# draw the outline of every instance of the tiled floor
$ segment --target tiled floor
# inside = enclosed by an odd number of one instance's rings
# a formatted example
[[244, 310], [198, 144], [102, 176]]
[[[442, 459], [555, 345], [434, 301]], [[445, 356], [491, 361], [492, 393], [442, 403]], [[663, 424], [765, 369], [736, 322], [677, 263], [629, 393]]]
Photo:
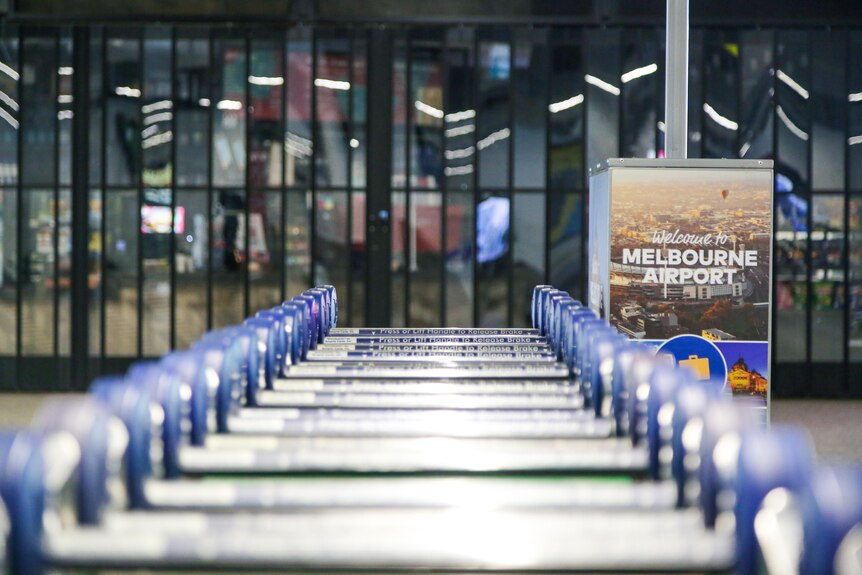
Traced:
[[[814, 440], [820, 459], [828, 461], [853, 461], [862, 462], [862, 401], [808, 400], [781, 400], [774, 402], [772, 416], [773, 424], [785, 424], [802, 425], [809, 430]], [[0, 427], [4, 428], [28, 425], [40, 405], [46, 400], [64, 396], [59, 394], [0, 393]]]

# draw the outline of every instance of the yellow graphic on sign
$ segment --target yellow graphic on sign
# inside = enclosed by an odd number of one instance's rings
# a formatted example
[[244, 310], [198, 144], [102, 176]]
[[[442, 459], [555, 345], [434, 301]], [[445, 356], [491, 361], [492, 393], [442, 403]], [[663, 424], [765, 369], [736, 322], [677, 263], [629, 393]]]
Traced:
[[710, 375], [709, 362], [707, 358], [700, 358], [696, 355], [690, 355], [688, 359], [679, 361], [679, 365], [688, 368], [693, 373], [697, 380], [706, 380], [710, 379]]

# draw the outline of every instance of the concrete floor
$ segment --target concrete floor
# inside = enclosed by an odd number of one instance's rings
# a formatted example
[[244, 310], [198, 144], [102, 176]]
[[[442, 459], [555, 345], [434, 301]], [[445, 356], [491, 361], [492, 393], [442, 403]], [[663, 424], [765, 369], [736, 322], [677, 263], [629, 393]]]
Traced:
[[[774, 424], [785, 424], [800, 425], [808, 429], [814, 440], [820, 459], [826, 461], [851, 461], [862, 462], [862, 401], [838, 400], [776, 400], [773, 405], [772, 420]], [[61, 394], [13, 393], [1, 393], [0, 398], [0, 428], [18, 427], [28, 425], [39, 406], [48, 399], [65, 396]]]

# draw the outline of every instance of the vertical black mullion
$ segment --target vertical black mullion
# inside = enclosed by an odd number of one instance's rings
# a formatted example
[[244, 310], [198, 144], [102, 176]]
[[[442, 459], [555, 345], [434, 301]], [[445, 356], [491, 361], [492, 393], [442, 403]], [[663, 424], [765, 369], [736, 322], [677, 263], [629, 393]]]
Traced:
[[317, 55], [318, 37], [318, 28], [314, 26], [311, 30], [312, 39], [311, 46], [311, 59], [312, 77], [311, 92], [311, 124], [312, 150], [310, 184], [311, 189], [310, 234], [310, 251], [311, 251], [309, 276], [311, 280], [311, 287], [316, 286], [317, 242], [316, 232], [317, 228], [317, 177], [318, 155], [321, 146], [318, 140], [318, 127], [317, 108], [318, 90], [314, 81], [318, 76], [318, 59]]
[[446, 110], [450, 108], [448, 100], [448, 93], [450, 72], [449, 65], [448, 32], [444, 29], [441, 50], [442, 67], [441, 76], [442, 96], [441, 100], [443, 104], [444, 116], [440, 133], [441, 148], [443, 154], [440, 160], [443, 167], [440, 184], [441, 204], [440, 216], [441, 220], [441, 248], [439, 276], [440, 280], [440, 310], [439, 319], [441, 327], [446, 325], [447, 309], [447, 271], [446, 262], [448, 250], [448, 190], [446, 173], [445, 138], [446, 123], [445, 116]]
[[[588, 108], [591, 89], [590, 91], [585, 82], [583, 86], [584, 100], [581, 111], [582, 119], [582, 166], [586, 167], [583, 171], [583, 179], [580, 192], [582, 205], [581, 214], [581, 257], [580, 262], [581, 274], [579, 299], [588, 303], [587, 295], [589, 292], [588, 253], [589, 238], [587, 237], [589, 228], [589, 217], [587, 209], [591, 166], [588, 165], [587, 144], [589, 136]], [[582, 33], [578, 37], [580, 64], [581, 69], [585, 74], [587, 67], [584, 56], [587, 52], [588, 37]], [[547, 247], [548, 251], [546, 257], [550, 267], [550, 247]], [[550, 144], [546, 155], [550, 158], [551, 153]], [[550, 272], [546, 272], [549, 279], [545, 284], [550, 284]], [[549, 235], [551, 227], [549, 223], [546, 231]], [[549, 89], [549, 106], [550, 104], [550, 86]], [[547, 114], [550, 119], [550, 109]], [[550, 85], [550, 73], [549, 75], [549, 87]], [[548, 131], [550, 135], [550, 125]]]
[[58, 28], [54, 33], [55, 66], [52, 72], [52, 81], [53, 91], [52, 98], [54, 110], [52, 119], [54, 127], [53, 198], [53, 218], [54, 232], [52, 241], [53, 259], [53, 269], [54, 283], [52, 291], [53, 322], [53, 341], [52, 351], [55, 383], [59, 381], [59, 240], [60, 158], [60, 121], [58, 116], [59, 112], [59, 75], [58, 68], [61, 61], [61, 44], [60, 39], [63, 32]]
[[513, 322], [514, 292], [514, 247], [516, 239], [514, 233], [514, 208], [515, 204], [514, 191], [514, 167], [515, 113], [514, 109], [515, 89], [514, 77], [515, 71], [515, 52], [517, 48], [516, 38], [517, 34], [513, 29], [509, 36], [510, 48], [509, 53], [508, 98], [507, 122], [510, 133], [507, 143], [508, 160], [507, 165], [507, 190], [509, 201], [508, 228], [509, 232], [507, 262], [507, 309], [506, 313], [507, 325], [511, 326]]
[[479, 295], [479, 276], [477, 252], [478, 220], [478, 207], [480, 195], [479, 190], [479, 173], [480, 153], [478, 147], [479, 122], [480, 118], [479, 96], [481, 81], [481, 66], [479, 50], [480, 45], [479, 38], [480, 32], [479, 28], [474, 28], [473, 49], [473, 59], [474, 71], [472, 97], [473, 108], [476, 112], [474, 123], [473, 140], [472, 144], [475, 151], [473, 155], [474, 161], [472, 178], [473, 182], [473, 219], [471, 245], [473, 296], [472, 300], [473, 312], [473, 326], [479, 326], [479, 307], [478, 303]]
[[89, 331], [88, 263], [89, 257], [89, 193], [90, 182], [88, 154], [90, 147], [89, 133], [90, 125], [90, 95], [89, 90], [90, 68], [90, 26], [75, 26], [73, 34], [73, 67], [72, 86], [73, 102], [72, 133], [71, 214], [72, 261], [71, 274], [71, 341], [72, 383], [75, 388], [81, 389], [88, 381]]
[[736, 115], [738, 122], [738, 128], [736, 132], [735, 157], [742, 158], [741, 150], [744, 143], [743, 117], [743, 65], [746, 45], [741, 42], [741, 31], [737, 30], [735, 38], [739, 51], [736, 61], [737, 63], [735, 72], [736, 76], [737, 102], [736, 111]]
[[412, 139], [411, 106], [410, 102], [412, 98], [412, 64], [413, 60], [412, 47], [412, 29], [408, 29], [406, 40], [406, 61], [405, 110], [405, 191], [405, 220], [403, 245], [405, 262], [404, 285], [404, 321], [406, 327], [410, 327], [411, 323], [410, 311], [411, 279], [412, 268], [411, 263], [411, 229], [413, 224], [411, 211], [412, 177]]
[[281, 89], [281, 105], [279, 127], [279, 136], [281, 140], [281, 177], [280, 194], [281, 198], [280, 207], [280, 225], [282, 232], [278, 253], [280, 258], [280, 301], [286, 301], [287, 263], [286, 251], [287, 237], [287, 211], [286, 207], [287, 201], [286, 180], [287, 182], [286, 156], [287, 152], [286, 147], [287, 115], [288, 105], [287, 101], [288, 95], [287, 85], [289, 76], [288, 71], [288, 29], [281, 31], [282, 68], [281, 72], [284, 79]]
[[[772, 231], [772, 257], [770, 262], [772, 283], [770, 296], [772, 304], [770, 312], [771, 317], [770, 326], [769, 365], [770, 397], [772, 397], [776, 371], [776, 353], [778, 341], [777, 324], [777, 309], [771, 309], [777, 303], [777, 268], [775, 254], [778, 253], [775, 235], [777, 221], [777, 204], [773, 182]], [[780, 151], [778, 144], [778, 131], [776, 79], [773, 73], [770, 78], [771, 109], [772, 119], [772, 149], [776, 168], [778, 165], [778, 155]], [[772, 50], [772, 69], [778, 69], [780, 62], [778, 50], [779, 36], [779, 31], [775, 30], [772, 36], [773, 43]], [[705, 111], [701, 107], [701, 133], [705, 133]], [[706, 74], [702, 74], [702, 91], [704, 102], [706, 98], [705, 83]], [[703, 44], [705, 49], [709, 35], [705, 31]], [[705, 66], [706, 54], [704, 54], [703, 60]], [[704, 147], [701, 143], [701, 150], [703, 155]]]
[[356, 308], [354, 298], [352, 260], [353, 206], [353, 148], [351, 142], [353, 137], [354, 107], [354, 96], [355, 84], [354, 71], [355, 57], [354, 52], [356, 43], [355, 41], [356, 29], [352, 26], [349, 33], [348, 68], [348, 82], [350, 86], [348, 101], [348, 111], [347, 115], [346, 138], [348, 142], [347, 151], [347, 234], [347, 271], [347, 300], [349, 307], [349, 314], [348, 321], [351, 325], [355, 325], [353, 319], [356, 315]]
[[[545, 231], [543, 240], [544, 248], [544, 275], [543, 284], [549, 284], [551, 272], [550, 267], [550, 241], [552, 198], [551, 171], [551, 115], [549, 109], [551, 102], [551, 78], [555, 48], [553, 29], [549, 29], [547, 46], [548, 52], [545, 69], [545, 98], [543, 111], [545, 127], [545, 206]], [[586, 89], [584, 106], [586, 106]]]
[[245, 67], [244, 75], [245, 123], [245, 146], [246, 160], [244, 164], [245, 173], [244, 177], [245, 197], [244, 204], [245, 208], [244, 212], [245, 242], [244, 248], [245, 256], [245, 264], [243, 270], [243, 316], [247, 317], [250, 312], [250, 262], [251, 256], [249, 232], [249, 218], [251, 202], [251, 188], [249, 162], [252, 153], [251, 138], [252, 107], [249, 77], [251, 73], [251, 41], [250, 36], [251, 32], [247, 30], [244, 39]]
[[207, 155], [207, 164], [208, 168], [207, 175], [207, 262], [206, 281], [207, 301], [206, 305], [207, 315], [206, 327], [208, 331], [212, 329], [213, 323], [213, 260], [212, 256], [213, 248], [213, 196], [214, 192], [213, 181], [213, 139], [215, 123], [215, 110], [217, 103], [215, 78], [222, 75], [215, 73], [215, 51], [214, 47], [215, 37], [214, 31], [211, 27], [208, 34], [209, 68], [210, 72], [209, 95], [210, 104], [208, 108], [209, 114], [209, 123]]
[[[20, 96], [23, 91], [20, 87], [24, 82], [19, 83], [19, 92], [18, 96], [19, 104], [18, 116], [19, 120], [19, 128], [16, 135], [17, 144], [16, 151], [16, 161], [18, 169], [18, 176], [16, 182], [16, 270], [16, 365], [16, 380], [13, 385], [17, 389], [21, 389], [22, 345], [22, 279], [24, 275], [23, 253], [24, 211], [23, 206], [24, 200], [22, 180], [23, 139], [22, 134], [26, 127], [24, 121], [25, 117], [24, 113], [27, 102]], [[23, 27], [19, 32], [19, 54], [18, 66], [20, 73], [19, 78], [24, 76], [25, 49], [26, 37]]]
[[107, 105], [108, 83], [107, 71], [108, 65], [107, 58], [108, 30], [104, 26], [102, 31], [100, 51], [101, 69], [101, 91], [99, 102], [102, 108], [100, 131], [100, 178], [101, 186], [100, 190], [101, 206], [100, 231], [101, 242], [100, 257], [100, 312], [99, 319], [100, 323], [99, 372], [103, 373], [106, 354], [106, 307], [105, 282], [107, 259], [106, 250], [107, 184], [107, 122], [109, 110]]
[[[842, 99], [843, 111], [844, 177], [843, 193], [844, 197], [843, 237], [842, 256], [843, 280], [843, 381], [842, 391], [845, 396], [850, 395], [850, 362], [849, 355], [850, 325], [850, 260], [849, 256], [850, 246], [850, 218], [849, 214], [850, 206], [850, 156], [849, 143], [850, 107], [848, 102]], [[851, 34], [849, 30], [845, 32], [845, 88], [849, 88], [851, 84]]]
[[[143, 150], [140, 144], [137, 150], [137, 193], [138, 193], [136, 214], [137, 220], [137, 312], [137, 358], [143, 357], [143, 313], [144, 309], [143, 276], [144, 269], [143, 262], [143, 235], [141, 231], [142, 221], [141, 209], [143, 205]], [[146, 98], [146, 87], [145, 83], [146, 77], [145, 45], [146, 37], [144, 27], [139, 30], [139, 81], [141, 88], [141, 96], [138, 107], [138, 127], [143, 125], [143, 114], [141, 102]], [[140, 143], [141, 138], [140, 127], [135, 136]]]
[[177, 59], [176, 36], [176, 27], [172, 27], [170, 35], [170, 98], [173, 112], [170, 123], [172, 136], [170, 143], [171, 173], [171, 232], [169, 236], [169, 281], [170, 285], [169, 302], [169, 348], [172, 350], [176, 348], [176, 287], [177, 282], [176, 269], [176, 235], [174, 231], [176, 222], [177, 192], [177, 181], [176, 142], [178, 136], [176, 118], [178, 113], [176, 97], [176, 65]]
[[[808, 201], [808, 208], [806, 216], [806, 226], [808, 231], [807, 246], [805, 253], [807, 275], [806, 280], [806, 361], [808, 373], [811, 373], [813, 361], [812, 329], [814, 296], [812, 288], [813, 284], [812, 255], [812, 236], [814, 196], [813, 189], [813, 158], [812, 149], [813, 137], [811, 103], [810, 97], [805, 103], [806, 117], [807, 121], [806, 130], [809, 135], [806, 146]], [[805, 31], [806, 54], [811, 54], [811, 31]], [[807, 84], [813, 88], [811, 81], [813, 77], [813, 63], [809, 63]], [[810, 389], [810, 384], [808, 389], [803, 392], [808, 396]], [[811, 381], [807, 377], [806, 381]]]

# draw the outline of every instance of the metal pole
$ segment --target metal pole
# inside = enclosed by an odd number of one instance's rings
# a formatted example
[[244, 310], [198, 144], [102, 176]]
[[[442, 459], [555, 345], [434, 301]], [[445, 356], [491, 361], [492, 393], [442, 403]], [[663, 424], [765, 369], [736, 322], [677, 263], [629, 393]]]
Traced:
[[667, 0], [666, 41], [666, 73], [665, 118], [666, 127], [665, 154], [667, 158], [683, 159], [687, 157], [687, 137], [689, 38], [689, 0]]

